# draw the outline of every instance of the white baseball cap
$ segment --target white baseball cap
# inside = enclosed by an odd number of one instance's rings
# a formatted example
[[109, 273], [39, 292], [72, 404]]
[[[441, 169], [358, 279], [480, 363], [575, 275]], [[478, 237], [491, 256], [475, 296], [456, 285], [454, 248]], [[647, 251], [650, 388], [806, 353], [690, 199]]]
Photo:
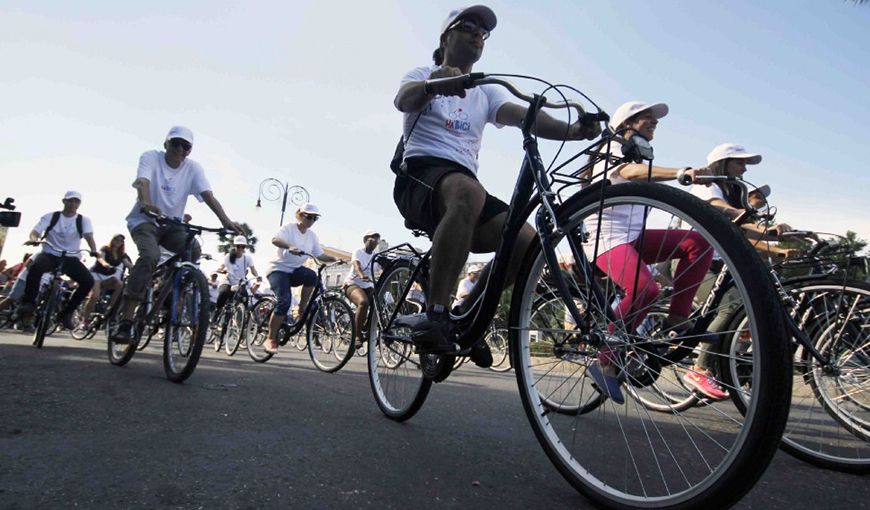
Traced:
[[190, 129], [183, 126], [173, 126], [169, 131], [166, 137], [167, 141], [175, 138], [179, 138], [184, 140], [188, 142], [192, 145], [194, 144], [194, 139], [192, 131]]
[[480, 264], [471, 264], [468, 268], [465, 274], [480, 273], [484, 267]]
[[707, 163], [709, 165], [721, 160], [731, 158], [737, 158], [746, 159], [746, 164], [753, 165], [760, 163], [762, 159], [761, 155], [752, 153], [748, 153], [744, 147], [740, 145], [731, 143], [727, 143], [716, 146], [707, 156]]
[[248, 243], [246, 237], [242, 235], [239, 235], [234, 238], [233, 243], [235, 245], [243, 245], [247, 246]]
[[74, 199], [82, 200], [82, 196], [80, 192], [72, 190], [66, 192], [63, 198], [63, 200]]
[[321, 214], [317, 206], [313, 204], [309, 203], [305, 203], [305, 204], [301, 206], [298, 210], [298, 212], [314, 215], [321, 216]]
[[481, 5], [476, 5], [468, 7], [462, 7], [457, 9], [451, 10], [442, 25], [441, 32], [442, 36], [456, 20], [471, 15], [476, 15], [480, 20], [484, 29], [491, 32], [497, 26], [497, 18], [494, 12], [488, 7]]
[[635, 115], [646, 110], [652, 110], [655, 119], [659, 119], [664, 117], [668, 114], [669, 110], [668, 106], [663, 103], [656, 103], [652, 104], [639, 101], [630, 101], [619, 106], [611, 117], [609, 125], [612, 130], [616, 131], [623, 122]]
[[365, 232], [363, 236], [363, 240], [370, 237], [376, 236], [380, 237], [380, 233], [378, 231], [369, 229]]

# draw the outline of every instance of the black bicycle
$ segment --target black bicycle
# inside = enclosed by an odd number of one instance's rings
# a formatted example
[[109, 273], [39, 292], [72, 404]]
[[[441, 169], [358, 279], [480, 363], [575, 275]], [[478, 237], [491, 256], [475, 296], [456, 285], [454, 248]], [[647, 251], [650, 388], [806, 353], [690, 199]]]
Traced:
[[248, 292], [248, 283], [253, 279], [244, 277], [238, 284], [231, 286], [232, 296], [216, 314], [210, 325], [208, 342], [213, 344], [214, 349], [217, 353], [222, 347], [228, 356], [233, 356], [245, 340], [246, 323], [249, 316], [249, 312], [254, 303]]
[[63, 265], [67, 256], [91, 252], [87, 250], [63, 250], [55, 246], [46, 240], [41, 240], [34, 244], [45, 244], [58, 251], [60, 255], [50, 272], [50, 282], [46, 285], [40, 284], [40, 290], [36, 300], [33, 319], [35, 328], [32, 345], [38, 348], [42, 348], [45, 337], [51, 335], [60, 325], [58, 314], [71, 292], [64, 281], [63, 276]]
[[[622, 140], [622, 132], [605, 132], [593, 145], [569, 157], [561, 156], [545, 167], [531, 129], [541, 107], [576, 108], [584, 122], [605, 122], [606, 113], [585, 114], [579, 104], [565, 100], [560, 91], [577, 89], [547, 84], [545, 94], [526, 95], [499, 76], [476, 73], [447, 79], [471, 87], [486, 84], [501, 86], [530, 106], [522, 125], [524, 156], [501, 239], [483, 293], [464, 315], [453, 317], [460, 356], [486, 334], [504, 287], [507, 263], [519, 230], [531, 215], [539, 237], [524, 258], [513, 288], [508, 324], [511, 355], [525, 412], [541, 445], [561, 474], [579, 491], [599, 505], [611, 507], [718, 507], [733, 504], [751, 488], [773, 457], [787, 417], [790, 388], [790, 358], [780, 313], [769, 313], [777, 304], [776, 294], [762, 262], [740, 232], [709, 205], [680, 190], [659, 184], [636, 182], [612, 185], [605, 179], [592, 182], [589, 173], [601, 161], [607, 171], [623, 161], [651, 162], [653, 148], [639, 135]], [[744, 414], [728, 401], [682, 412], [656, 413], [630, 399], [621, 405], [605, 397], [588, 372], [601, 354], [620, 368], [619, 380], [640, 384], [654, 384], [660, 353], [697, 344], [700, 336], [694, 327], [661, 335], [639, 332], [632, 326], [633, 318], [649, 309], [633, 310], [621, 321], [611, 307], [611, 301], [593, 276], [602, 237], [617, 235], [604, 220], [627, 209], [642, 211], [639, 242], [644, 243], [646, 229], [668, 229], [668, 218], [681, 218], [685, 235], [699, 237], [732, 268], [739, 299], [746, 305], [747, 327], [753, 336], [752, 394]], [[407, 420], [420, 410], [433, 382], [445, 380], [453, 366], [453, 356], [416, 353], [410, 334], [419, 308], [407, 298], [412, 287], [428, 288], [430, 254], [405, 245], [379, 255], [386, 268], [377, 283], [370, 319], [368, 367], [375, 400], [384, 414], [395, 421]], [[559, 260], [570, 256], [575, 260], [581, 277], [569, 278], [559, 268]], [[611, 144], [622, 141], [623, 158], [612, 157]], [[667, 303], [672, 296], [658, 293], [657, 301]], [[555, 294], [552, 307], [538, 305]], [[566, 312], [576, 326], [564, 328]], [[545, 98], [547, 94], [560, 94], [558, 101]]]
[[225, 235], [230, 231], [223, 228], [210, 228], [186, 223], [169, 217], [148, 213], [160, 225], [171, 225], [183, 228], [187, 234], [183, 252], [172, 256], [157, 266], [151, 284], [147, 289], [145, 297], [136, 308], [133, 324], [134, 337], [130, 344], [120, 344], [113, 341], [110, 334], [108, 341], [108, 356], [111, 363], [118, 366], [126, 365], [132, 358], [143, 336], [150, 336], [162, 330], [164, 335], [163, 356], [164, 371], [169, 380], [180, 383], [191, 376], [199, 360], [207, 332], [209, 317], [209, 291], [206, 277], [192, 260], [193, 239], [204, 232], [212, 232]]
[[[338, 371], [353, 357], [355, 332], [354, 315], [349, 304], [338, 292], [326, 291], [322, 284], [322, 273], [330, 264], [318, 264], [318, 283], [313, 291], [308, 304], [296, 320], [284, 323], [279, 331], [276, 339], [281, 346], [287, 345], [288, 341], [300, 333], [305, 327], [308, 352], [313, 363], [319, 370], [330, 373]], [[267, 295], [256, 302], [249, 315], [245, 337], [249, 354], [254, 361], [266, 363], [274, 354], [265, 350], [264, 345], [268, 335], [269, 320], [276, 304], [275, 298]], [[308, 253], [301, 252], [316, 262], [316, 258]], [[339, 265], [346, 262], [340, 261], [331, 265]]]

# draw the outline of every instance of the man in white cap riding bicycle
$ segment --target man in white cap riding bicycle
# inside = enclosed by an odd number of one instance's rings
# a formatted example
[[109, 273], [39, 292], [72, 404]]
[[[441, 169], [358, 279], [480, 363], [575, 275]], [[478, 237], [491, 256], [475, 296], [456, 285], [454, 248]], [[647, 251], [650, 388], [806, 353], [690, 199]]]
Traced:
[[[211, 209], [224, 227], [239, 234], [243, 233], [241, 227], [230, 219], [215, 196], [200, 164], [188, 158], [192, 150], [194, 139], [192, 131], [184, 126], [174, 126], [169, 131], [163, 144], [164, 150], [149, 150], [140, 155], [137, 176], [132, 186], [137, 190], [137, 199], [126, 219], [128, 228], [139, 252], [139, 256], [130, 272], [124, 294], [121, 321], [112, 334], [112, 340], [118, 343], [129, 343], [133, 337], [132, 320], [136, 306], [143, 298], [152, 278], [159, 259], [161, 246], [175, 253], [184, 251], [186, 239], [186, 231], [178, 225], [159, 225], [145, 213], [162, 214], [172, 218], [182, 218], [188, 197], [192, 195]], [[200, 254], [196, 244], [193, 255], [194, 261]]]
[[220, 285], [215, 309], [215, 313], [221, 309], [232, 295], [232, 287], [240, 284], [247, 276], [248, 269], [258, 282], [262, 280], [254, 265], [253, 257], [246, 251], [248, 244], [248, 239], [242, 235], [237, 235], [233, 241], [233, 247], [225, 257], [223, 262], [217, 270], [218, 273], [226, 272], [226, 282]]
[[[92, 223], [89, 218], [78, 213], [82, 200], [82, 195], [77, 191], [67, 191], [62, 199], [63, 209], [43, 215], [30, 233], [29, 239], [25, 244], [37, 246], [44, 241], [41, 253], [37, 254], [29, 268], [18, 317], [28, 317], [33, 312], [43, 274], [53, 270], [57, 264], [62, 264], [62, 272], [78, 284], [74, 293], [64, 309], [59, 312], [64, 328], [71, 330], [75, 328], [73, 317], [75, 310], [88, 294], [93, 286], [94, 280], [86, 266], [81, 262], [79, 251], [82, 237], [86, 240], [92, 256], [96, 256], [97, 248], [94, 240]], [[71, 252], [62, 257], [62, 251]]]
[[[482, 55], [485, 43], [497, 23], [496, 14], [487, 6], [477, 5], [451, 11], [441, 26], [439, 45], [432, 56], [436, 65], [414, 68], [403, 77], [394, 101], [396, 108], [404, 113], [403, 138], [405, 145], [403, 161], [395, 182], [394, 199], [407, 225], [426, 232], [432, 239], [431, 275], [426, 314], [414, 327], [413, 339], [420, 352], [437, 353], [456, 353], [457, 347], [451, 340], [451, 325], [448, 312], [450, 293], [470, 252], [494, 252], [499, 242], [509, 206], [488, 193], [477, 179], [478, 157], [484, 126], [488, 123], [501, 127], [505, 125], [519, 127], [528, 108], [509, 101], [508, 92], [496, 85], [485, 85], [467, 90], [458, 82], [428, 82], [434, 79], [458, 76], [469, 73]], [[598, 124], [587, 126], [577, 123], [570, 125], [540, 112], [532, 130], [538, 137], [550, 139], [593, 139], [600, 131]], [[527, 224], [520, 232], [507, 274], [514, 275], [524, 254], [536, 235], [534, 228]], [[472, 348], [471, 357], [480, 366], [488, 366], [492, 360], [485, 343], [481, 341]], [[477, 285], [468, 298], [471, 303], [482, 291], [482, 285]], [[486, 281], [488, 266], [482, 271], [481, 280]]]

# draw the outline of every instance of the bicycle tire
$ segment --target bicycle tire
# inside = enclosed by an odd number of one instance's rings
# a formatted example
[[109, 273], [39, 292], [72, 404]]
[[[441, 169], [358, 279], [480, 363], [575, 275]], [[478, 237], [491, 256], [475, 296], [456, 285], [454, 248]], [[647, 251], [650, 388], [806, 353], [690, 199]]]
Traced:
[[509, 346], [508, 333], [507, 329], [495, 329], [486, 334], [485, 340], [488, 345], [493, 356], [493, 362], [489, 369], [495, 372], [501, 373], [509, 371], [512, 367]]
[[425, 377], [420, 367], [420, 356], [416, 354], [408, 341], [402, 341], [397, 339], [410, 333], [399, 328], [382, 329], [389, 327], [387, 322], [395, 309], [413, 314], [418, 311], [415, 307], [399, 308], [408, 302], [396, 303], [394, 298], [401, 295], [412, 274], [412, 267], [409, 261], [398, 261], [384, 271], [378, 280], [370, 306], [369, 329], [367, 333], [368, 348], [367, 361], [370, 384], [377, 404], [382, 413], [390, 419], [399, 422], [407, 421], [420, 410], [431, 388], [432, 380]]
[[209, 334], [212, 336], [213, 342], [212, 344], [215, 352], [219, 352], [222, 350], [227, 329], [228, 317], [227, 318], [228, 310], [228, 306], [226, 305], [219, 310], [217, 315], [213, 321], [212, 320], [209, 326]]
[[[587, 415], [568, 416], [547, 411], [536, 389], [542, 360], [533, 366], [529, 345], [529, 318], [545, 264], [539, 242], [532, 245], [522, 265], [512, 299], [510, 329], [515, 371], [524, 409], [538, 440], [556, 468], [574, 488], [597, 505], [610, 508], [672, 508], [726, 507], [735, 503], [755, 485], [773, 457], [786, 420], [790, 387], [790, 360], [780, 314], [769, 314], [771, 303], [777, 307], [776, 295], [760, 259], [737, 228], [729, 224], [717, 210], [683, 191], [653, 183], [623, 183], [576, 194], [556, 210], [561, 231], [579, 234], [584, 219], [594, 222], [600, 206], [606, 209], [616, 206], [642, 207], [651, 225], [668, 225], [668, 219], [676, 217], [719, 252], [728, 267], [737, 267], [734, 275], [740, 297], [747, 306], [751, 329], [760, 340], [753, 354], [758, 370], [753, 376], [755, 390], [746, 419], [728, 401], [674, 414], [654, 413], [628, 399], [621, 407], [610, 399]], [[635, 350], [644, 346], [624, 330], [609, 330], [604, 304], [592, 306], [585, 313], [606, 343], [618, 351], [629, 343]], [[705, 466], [704, 470], [683, 471], [680, 465]], [[553, 237], [554, 246], [564, 241], [564, 233]]]
[[209, 318], [209, 292], [206, 277], [197, 269], [183, 265], [173, 276], [180, 288], [174, 289], [169, 299], [170, 309], [165, 328], [163, 352], [164, 371], [167, 378], [172, 382], [181, 383], [190, 377], [195, 369], [201, 354], [207, 333]]
[[237, 303], [232, 309], [227, 330], [227, 339], [224, 345], [225, 352], [228, 356], [232, 356], [238, 351], [239, 347], [244, 340], [246, 323], [248, 312], [247, 308], [244, 303]]
[[307, 350], [314, 365], [320, 370], [327, 373], [334, 373], [344, 367], [354, 354], [354, 348], [356, 331], [353, 311], [344, 299], [334, 296], [327, 296], [322, 299], [307, 329]]
[[263, 345], [268, 335], [269, 322], [276, 303], [275, 297], [267, 296], [259, 299], [251, 309], [248, 321], [248, 329], [246, 347], [252, 360], [259, 363], [264, 363], [270, 359], [274, 355], [263, 350]]
[[55, 314], [55, 310], [59, 297], [60, 288], [59, 287], [59, 281], [55, 278], [53, 278], [44, 298], [38, 301], [37, 312], [37, 323], [34, 334], [33, 341], [33, 345], [37, 348], [43, 348], [45, 336], [50, 335], [49, 331], [52, 327], [52, 319]]
[[106, 319], [107, 352], [108, 358], [111, 364], [117, 366], [124, 366], [130, 361], [137, 351], [144, 347], [139, 347], [142, 337], [142, 331], [145, 313], [144, 304], [140, 303], [134, 312], [133, 329], [133, 337], [130, 343], [126, 344], [121, 344], [115, 343], [112, 339], [112, 331], [117, 325], [121, 307], [116, 305], [109, 318]]
[[[865, 406], [858, 405], [855, 410], [855, 397], [868, 399], [870, 390], [859, 389], [851, 398], [831, 398], [827, 393], [825, 381], [836, 383], [841, 380], [839, 366], [834, 366], [835, 373], [828, 374], [819, 362], [803, 348], [794, 353], [794, 364], [791, 409], [780, 447], [784, 451], [799, 459], [819, 467], [849, 473], [863, 474], [870, 473], [870, 414]], [[863, 326], [870, 317], [870, 286], [862, 282], [853, 282], [813, 276], [783, 281], [783, 288], [804, 306], [790, 312], [800, 317], [805, 327], [804, 332], [823, 355], [840, 341], [830, 337], [837, 332], [840, 311], [830, 305], [839, 296], [850, 295], [863, 302]], [[732, 316], [729, 328], [730, 335], [722, 348], [731, 354], [729, 364], [722, 369], [722, 378], [725, 383], [741, 389], [733, 394], [735, 405], [742, 411], [746, 408], [743, 398], [751, 393], [751, 387], [744, 382], [747, 373], [751, 372], [751, 364], [740, 362], [742, 354], [751, 347], [751, 338], [746, 338], [742, 319], [743, 309], [737, 309]], [[841, 359], [851, 364], [850, 377], [866, 381], [870, 372], [870, 358], [866, 352], [867, 332], [862, 335], [865, 354]], [[855, 335], [854, 330], [839, 332]]]

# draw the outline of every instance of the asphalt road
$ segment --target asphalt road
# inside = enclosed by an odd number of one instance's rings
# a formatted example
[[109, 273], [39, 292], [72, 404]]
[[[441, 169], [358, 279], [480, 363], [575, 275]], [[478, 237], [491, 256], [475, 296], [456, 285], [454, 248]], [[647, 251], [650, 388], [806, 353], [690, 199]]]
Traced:
[[[306, 354], [287, 348], [266, 364], [253, 363], [242, 350], [233, 358], [207, 348], [192, 378], [182, 385], [165, 380], [158, 346], [149, 346], [122, 369], [108, 364], [103, 337], [78, 343], [63, 333], [48, 338], [42, 351], [30, 346], [30, 337], [4, 330], [0, 337], [0, 507], [29, 509], [62, 507], [225, 508], [590, 508], [589, 504], [555, 470], [536, 441], [522, 409], [513, 373], [499, 374], [466, 366], [433, 389], [423, 409], [407, 423], [397, 424], [383, 417], [372, 398], [363, 358], [356, 358], [337, 375], [316, 371]], [[817, 469], [779, 452], [763, 478], [737, 508], [791, 509], [810, 508], [866, 508], [870, 503], [868, 478]]]

